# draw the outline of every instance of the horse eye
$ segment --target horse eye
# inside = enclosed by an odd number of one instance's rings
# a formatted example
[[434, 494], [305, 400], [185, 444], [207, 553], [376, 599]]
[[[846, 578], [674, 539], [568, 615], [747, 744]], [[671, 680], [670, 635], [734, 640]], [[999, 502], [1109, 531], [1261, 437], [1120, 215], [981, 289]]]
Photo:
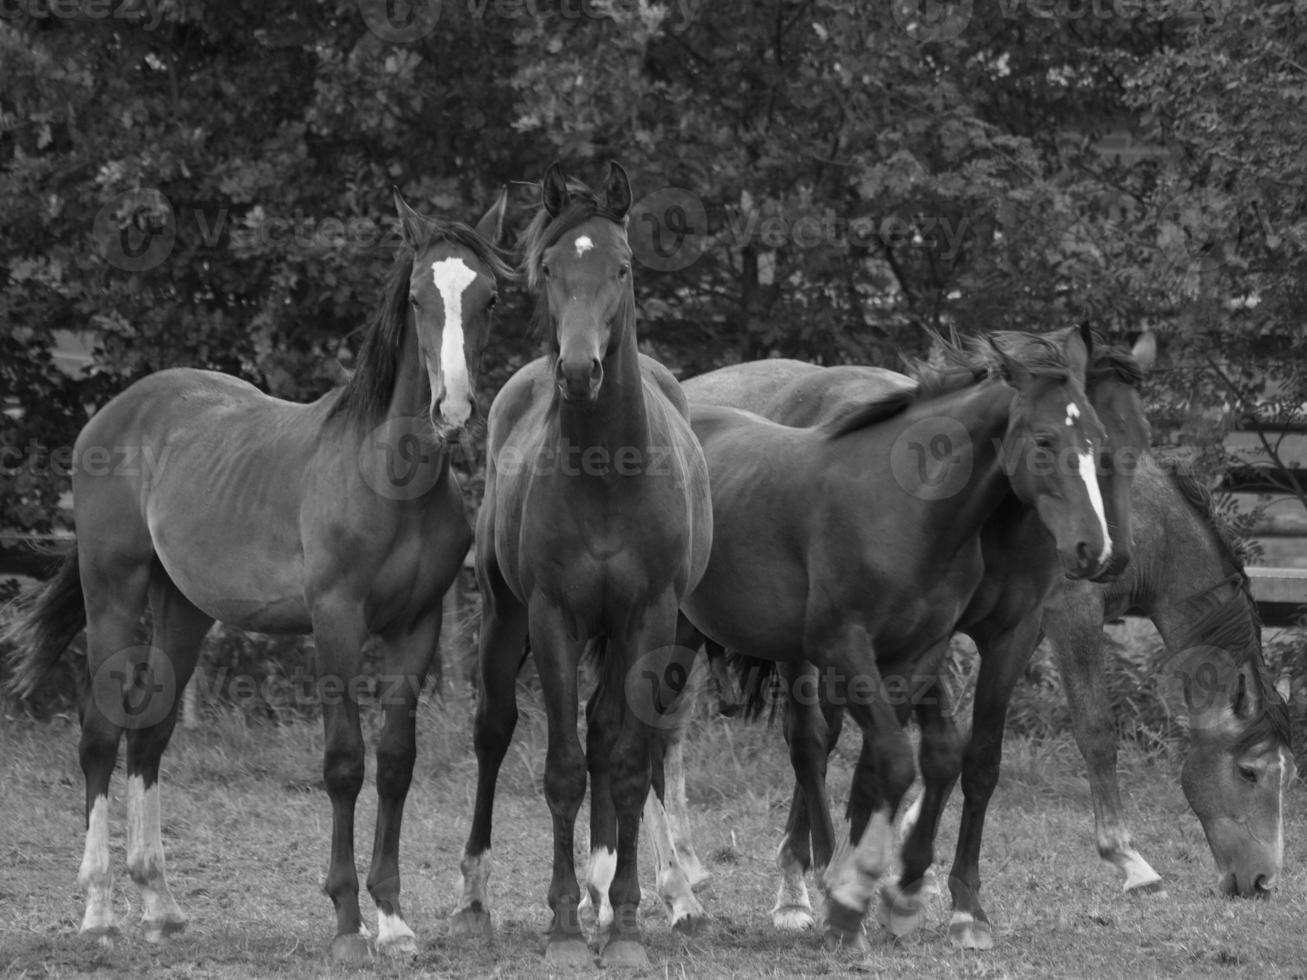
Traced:
[[1251, 784], [1256, 784], [1258, 780], [1258, 773], [1254, 768], [1243, 765], [1239, 765], [1238, 769], [1240, 777], [1245, 781]]
[[550, 268], [547, 264], [542, 264], [541, 270], [542, 274], [545, 279], [550, 279], [552, 274]]
[[420, 309], [420, 304], [416, 296], [410, 295], [409, 300], [410, 304], [415, 310]]
[[629, 264], [623, 264], [619, 269], [618, 276], [619, 280], [625, 280], [629, 275], [631, 270]]
[[498, 300], [498, 294], [492, 294], [489, 299], [487, 303], [487, 310], [493, 310], [497, 304]]
[[1036, 446], [1041, 449], [1053, 449], [1056, 443], [1055, 437], [1046, 433], [1040, 433], [1033, 438]]

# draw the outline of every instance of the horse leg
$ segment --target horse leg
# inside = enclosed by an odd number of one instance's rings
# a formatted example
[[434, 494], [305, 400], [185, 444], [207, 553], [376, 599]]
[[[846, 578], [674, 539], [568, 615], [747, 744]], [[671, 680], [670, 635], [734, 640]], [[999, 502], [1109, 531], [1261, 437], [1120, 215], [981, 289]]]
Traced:
[[834, 847], [834, 836], [825, 784], [828, 753], [832, 746], [827, 714], [840, 712], [819, 696], [817, 669], [805, 661], [778, 665], [787, 690], [784, 720], [784, 732], [795, 777], [795, 785], [785, 834], [776, 854], [780, 877], [776, 902], [771, 913], [774, 926], [782, 930], [802, 930], [814, 927], [815, 919], [804, 879], [813, 862], [813, 850], [817, 853], [819, 873], [829, 865]]
[[580, 641], [569, 633], [563, 613], [546, 599], [535, 596], [529, 608], [529, 632], [544, 697], [548, 722], [548, 740], [544, 789], [552, 819], [554, 844], [553, 871], [548, 900], [553, 916], [548, 933], [546, 960], [554, 969], [575, 969], [593, 966], [593, 957], [583, 937], [578, 912], [580, 893], [574, 865], [574, 824], [586, 791], [586, 759], [577, 735], [577, 671]]
[[366, 962], [371, 955], [363, 927], [358, 899], [358, 880], [354, 857], [354, 822], [356, 801], [365, 777], [365, 751], [355, 687], [351, 682], [359, 673], [360, 652], [367, 635], [356, 598], [344, 596], [319, 597], [311, 606], [324, 722], [324, 781], [332, 809], [332, 835], [329, 865], [324, 887], [336, 911], [336, 933], [331, 946], [332, 959], [346, 963]]
[[980, 656], [971, 730], [963, 758], [962, 785], [964, 798], [954, 862], [948, 879], [953, 908], [949, 929], [951, 941], [962, 948], [989, 949], [994, 945], [993, 933], [980, 901], [979, 857], [987, 808], [999, 775], [1006, 715], [1012, 691], [1035, 650], [1041, 634], [1042, 613], [1035, 611], [1004, 632], [990, 635], [977, 631], [973, 634]]
[[[686, 865], [691, 858], [700, 871], [699, 884], [708, 877], [698, 864], [691, 840], [684, 786], [684, 725], [700, 691], [695, 688], [681, 691], [674, 710], [661, 714], [650, 739], [650, 755], [652, 791], [647, 796], [643, 813], [643, 823], [654, 858], [657, 889], [667, 911], [671, 928], [686, 934], [693, 934], [708, 916], [694, 892], [696, 883]], [[691, 648], [678, 644], [678, 651], [687, 655], [676, 659], [688, 670], [693, 668], [695, 659]], [[679, 793], [681, 837], [677, 837], [678, 817], [673, 813]]]
[[399, 847], [404, 806], [411, 783], [416, 753], [415, 725], [418, 699], [436, 652], [442, 617], [439, 606], [408, 629], [381, 634], [381, 692], [383, 725], [376, 751], [377, 816], [372, 859], [366, 887], [377, 906], [377, 951], [388, 956], [416, 956], [417, 939], [403, 917], [400, 905]]
[[886, 698], [884, 685], [865, 635], [847, 638], [832, 664], [851, 680], [847, 708], [862, 731], [864, 740], [850, 793], [847, 815], [849, 846], [834, 857], [824, 877], [827, 897], [827, 940], [833, 944], [859, 943], [862, 922], [878, 883], [894, 864], [894, 814], [916, 775], [910, 743], [896, 713]]
[[[637, 859], [641, 816], [650, 788], [650, 728], [663, 725], [677, 726], [684, 716], [684, 706], [692, 699], [683, 696], [693, 662], [693, 652], [688, 657], [678, 656], [682, 648], [674, 646], [678, 599], [669, 592], [645, 608], [642, 627], [622, 636], [610, 638], [609, 666], [598, 694], [614, 708], [605, 720], [616, 723], [616, 738], [610, 742], [611, 794], [617, 817], [617, 866], [609, 893], [615, 916], [610, 937], [603, 950], [602, 961], [606, 966], [645, 968], [649, 961], [641, 939], [638, 915], [640, 896]], [[628, 684], [627, 672], [643, 664], [650, 652], [672, 651], [655, 690], [639, 682]], [[676, 702], [664, 704], [664, 685], [673, 678], [681, 679], [680, 687], [671, 693]], [[618, 709], [618, 700], [634, 697], [634, 692], [647, 693], [646, 700]]]
[[[912, 705], [921, 730], [919, 764], [925, 789], [914, 805], [917, 812], [902, 848], [903, 871], [897, 884], [888, 882], [882, 887], [880, 917], [881, 923], [895, 936], [905, 935], [921, 925], [924, 915], [925, 875], [934, 860], [934, 844], [940, 815], [961, 769], [961, 741], [952, 717], [943, 706], [937, 677], [933, 677]], [[948, 649], [946, 641], [940, 651]]]
[[612, 797], [609, 752], [612, 743], [614, 722], [612, 707], [604, 696], [604, 684], [602, 679], [586, 705], [587, 735], [586, 759], [589, 774], [591, 804], [590, 815], [591, 851], [586, 876], [586, 893], [582, 901], [582, 911], [587, 907], [594, 912], [596, 929], [601, 935], [608, 932], [613, 922], [613, 909], [608, 895], [616, 871], [617, 817]]
[[127, 734], [127, 867], [141, 893], [143, 908], [142, 920], [147, 942], [161, 942], [166, 936], [185, 929], [186, 919], [167, 886], [162, 840], [159, 786], [159, 765], [177, 720], [182, 695], [197, 662], [203, 639], [214, 620], [183, 597], [161, 568], [156, 568], [149, 591], [153, 622], [152, 647], [166, 657], [172, 668], [171, 689], [161, 692], [168, 700], [166, 714], [155, 722], [153, 712], [141, 715], [152, 723], [145, 727], [129, 727]]
[[147, 599], [152, 555], [147, 538], [141, 555], [97, 557], [81, 542], [79, 560], [87, 614], [87, 667], [91, 686], [81, 711], [80, 763], [85, 777], [87, 835], [78, 880], [86, 892], [86, 905], [80, 932], [108, 943], [119, 930], [113, 913], [113, 886], [109, 836], [109, 811], [108, 792], [127, 716], [124, 710], [122, 672], [135, 668], [129, 659]]
[[1101, 607], [1089, 610], [1051, 605], [1045, 611], [1044, 626], [1054, 650], [1065, 691], [1074, 737], [1087, 766], [1094, 810], [1097, 845], [1100, 856], [1125, 873], [1124, 892], [1138, 895], [1164, 892], [1162, 878], [1135, 849], [1123, 815], [1117, 771], [1116, 737], [1103, 667]]
[[518, 716], [516, 685], [527, 636], [527, 611], [511, 592], [493, 562], [482, 560], [479, 574], [483, 603], [478, 660], [480, 679], [473, 733], [477, 765], [477, 785], [473, 818], [460, 865], [461, 878], [459, 907], [450, 923], [452, 935], [490, 937], [491, 925], [488, 897], [488, 882], [491, 870], [491, 837], [494, 796], [500, 767], [510, 745]]

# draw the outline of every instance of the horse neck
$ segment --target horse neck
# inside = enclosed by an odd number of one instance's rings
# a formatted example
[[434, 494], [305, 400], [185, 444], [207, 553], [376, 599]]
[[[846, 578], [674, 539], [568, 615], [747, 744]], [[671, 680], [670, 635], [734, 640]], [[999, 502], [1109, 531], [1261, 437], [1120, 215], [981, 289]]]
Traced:
[[430, 412], [430, 393], [412, 314], [406, 316], [405, 326], [395, 367], [395, 381], [386, 413], [387, 418], [408, 417], [425, 417]]
[[603, 362], [604, 378], [597, 397], [592, 403], [573, 403], [562, 400], [557, 393], [559, 436], [564, 444], [584, 449], [593, 446], [602, 446], [614, 451], [627, 446], [640, 450], [648, 449], [649, 433], [642, 375], [637, 346], [633, 315], [629, 322], [615, 325], [608, 353]]
[[[1217, 533], [1176, 488], [1170, 477], [1147, 457], [1136, 473], [1133, 496], [1136, 549], [1127, 574], [1118, 588], [1129, 588], [1129, 605], [1139, 609], [1152, 619], [1168, 649], [1177, 650], [1199, 643], [1226, 646], [1218, 632], [1230, 631], [1251, 643], [1256, 633], [1248, 598], [1235, 585], [1223, 586], [1237, 570], [1224, 556], [1224, 546], [1217, 540]], [[1229, 615], [1213, 616], [1224, 605]]]
[[932, 404], [932, 413], [952, 416], [967, 428], [973, 448], [972, 474], [952, 518], [957, 528], [969, 535], [980, 528], [1005, 501], [1014, 500], [1010, 481], [1003, 468], [1002, 443], [1006, 435], [1014, 393], [1008, 386], [994, 382], [984, 382], [944, 397]]

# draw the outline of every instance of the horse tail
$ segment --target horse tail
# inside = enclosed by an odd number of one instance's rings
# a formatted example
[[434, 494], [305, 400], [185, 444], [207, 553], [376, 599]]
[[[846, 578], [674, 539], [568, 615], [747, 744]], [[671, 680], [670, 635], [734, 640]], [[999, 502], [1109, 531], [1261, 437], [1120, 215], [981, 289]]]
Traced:
[[5, 611], [5, 624], [0, 631], [0, 645], [13, 648], [11, 656], [12, 674], [5, 685], [10, 693], [20, 698], [30, 696], [41, 680], [58, 661], [63, 652], [86, 624], [86, 614], [76, 547], [62, 561], [54, 576], [44, 584], [31, 588], [13, 600]]
[[747, 720], [756, 722], [766, 711], [769, 724], [774, 718], [778, 707], [784, 699], [784, 688], [776, 661], [753, 657], [738, 653], [730, 653], [727, 658], [728, 664], [735, 674], [741, 693], [737, 710]]

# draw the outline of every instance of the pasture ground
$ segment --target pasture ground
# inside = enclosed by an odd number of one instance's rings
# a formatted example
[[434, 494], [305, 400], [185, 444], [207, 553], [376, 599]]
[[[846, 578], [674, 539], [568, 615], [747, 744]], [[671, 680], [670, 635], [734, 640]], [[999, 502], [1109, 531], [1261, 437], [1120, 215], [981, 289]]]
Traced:
[[[209, 717], [201, 731], [179, 731], [164, 761], [164, 836], [173, 891], [191, 920], [188, 932], [158, 948], [141, 939], [137, 893], [124, 870], [122, 771], [114, 778], [113, 821], [117, 911], [125, 929], [111, 950], [77, 937], [83, 898], [75, 880], [83, 843], [82, 786], [74, 722], [0, 721], [0, 977], [302, 978], [345, 975], [540, 977], [550, 848], [550, 822], [540, 791], [544, 721], [539, 707], [526, 699], [515, 745], [505, 764], [497, 809], [492, 894], [497, 930], [492, 945], [455, 943], [440, 935], [456, 897], [453, 885], [471, 810], [475, 765], [470, 749], [470, 700], [456, 696], [442, 706], [422, 706], [418, 772], [409, 800], [402, 853], [405, 916], [418, 934], [421, 956], [411, 964], [380, 962], [357, 971], [338, 969], [325, 958], [333, 925], [330, 903], [317, 887], [326, 866], [330, 814], [320, 779], [322, 735], [319, 724], [249, 726], [235, 712]], [[1116, 872], [1097, 859], [1084, 769], [1070, 740], [1009, 740], [1003, 776], [990, 813], [982, 868], [987, 909], [998, 927], [999, 948], [983, 953], [958, 951], [947, 943], [947, 899], [933, 899], [926, 929], [901, 942], [875, 934], [866, 955], [826, 952], [817, 934], [780, 935], [769, 924], [774, 891], [773, 855], [789, 800], [788, 763], [778, 730], [717, 718], [700, 720], [687, 755], [697, 843], [714, 878], [704, 900], [714, 920], [687, 943], [669, 931], [646, 869], [642, 915], [655, 976], [1192, 977], [1307, 977], [1307, 826], [1300, 787], [1286, 801], [1286, 863], [1274, 901], [1236, 902], [1217, 897], [1211, 855], [1178, 787], [1179, 756], [1124, 752], [1122, 773], [1130, 820], [1141, 851], [1167, 879], [1167, 896], [1124, 897]], [[370, 853], [376, 794], [369, 783], [360, 798], [357, 847], [362, 880]], [[832, 796], [842, 804], [856, 745], [847, 734], [832, 764]], [[940, 853], [951, 858], [959, 812], [955, 793], [940, 834]], [[365, 895], [365, 919], [376, 922]]]

